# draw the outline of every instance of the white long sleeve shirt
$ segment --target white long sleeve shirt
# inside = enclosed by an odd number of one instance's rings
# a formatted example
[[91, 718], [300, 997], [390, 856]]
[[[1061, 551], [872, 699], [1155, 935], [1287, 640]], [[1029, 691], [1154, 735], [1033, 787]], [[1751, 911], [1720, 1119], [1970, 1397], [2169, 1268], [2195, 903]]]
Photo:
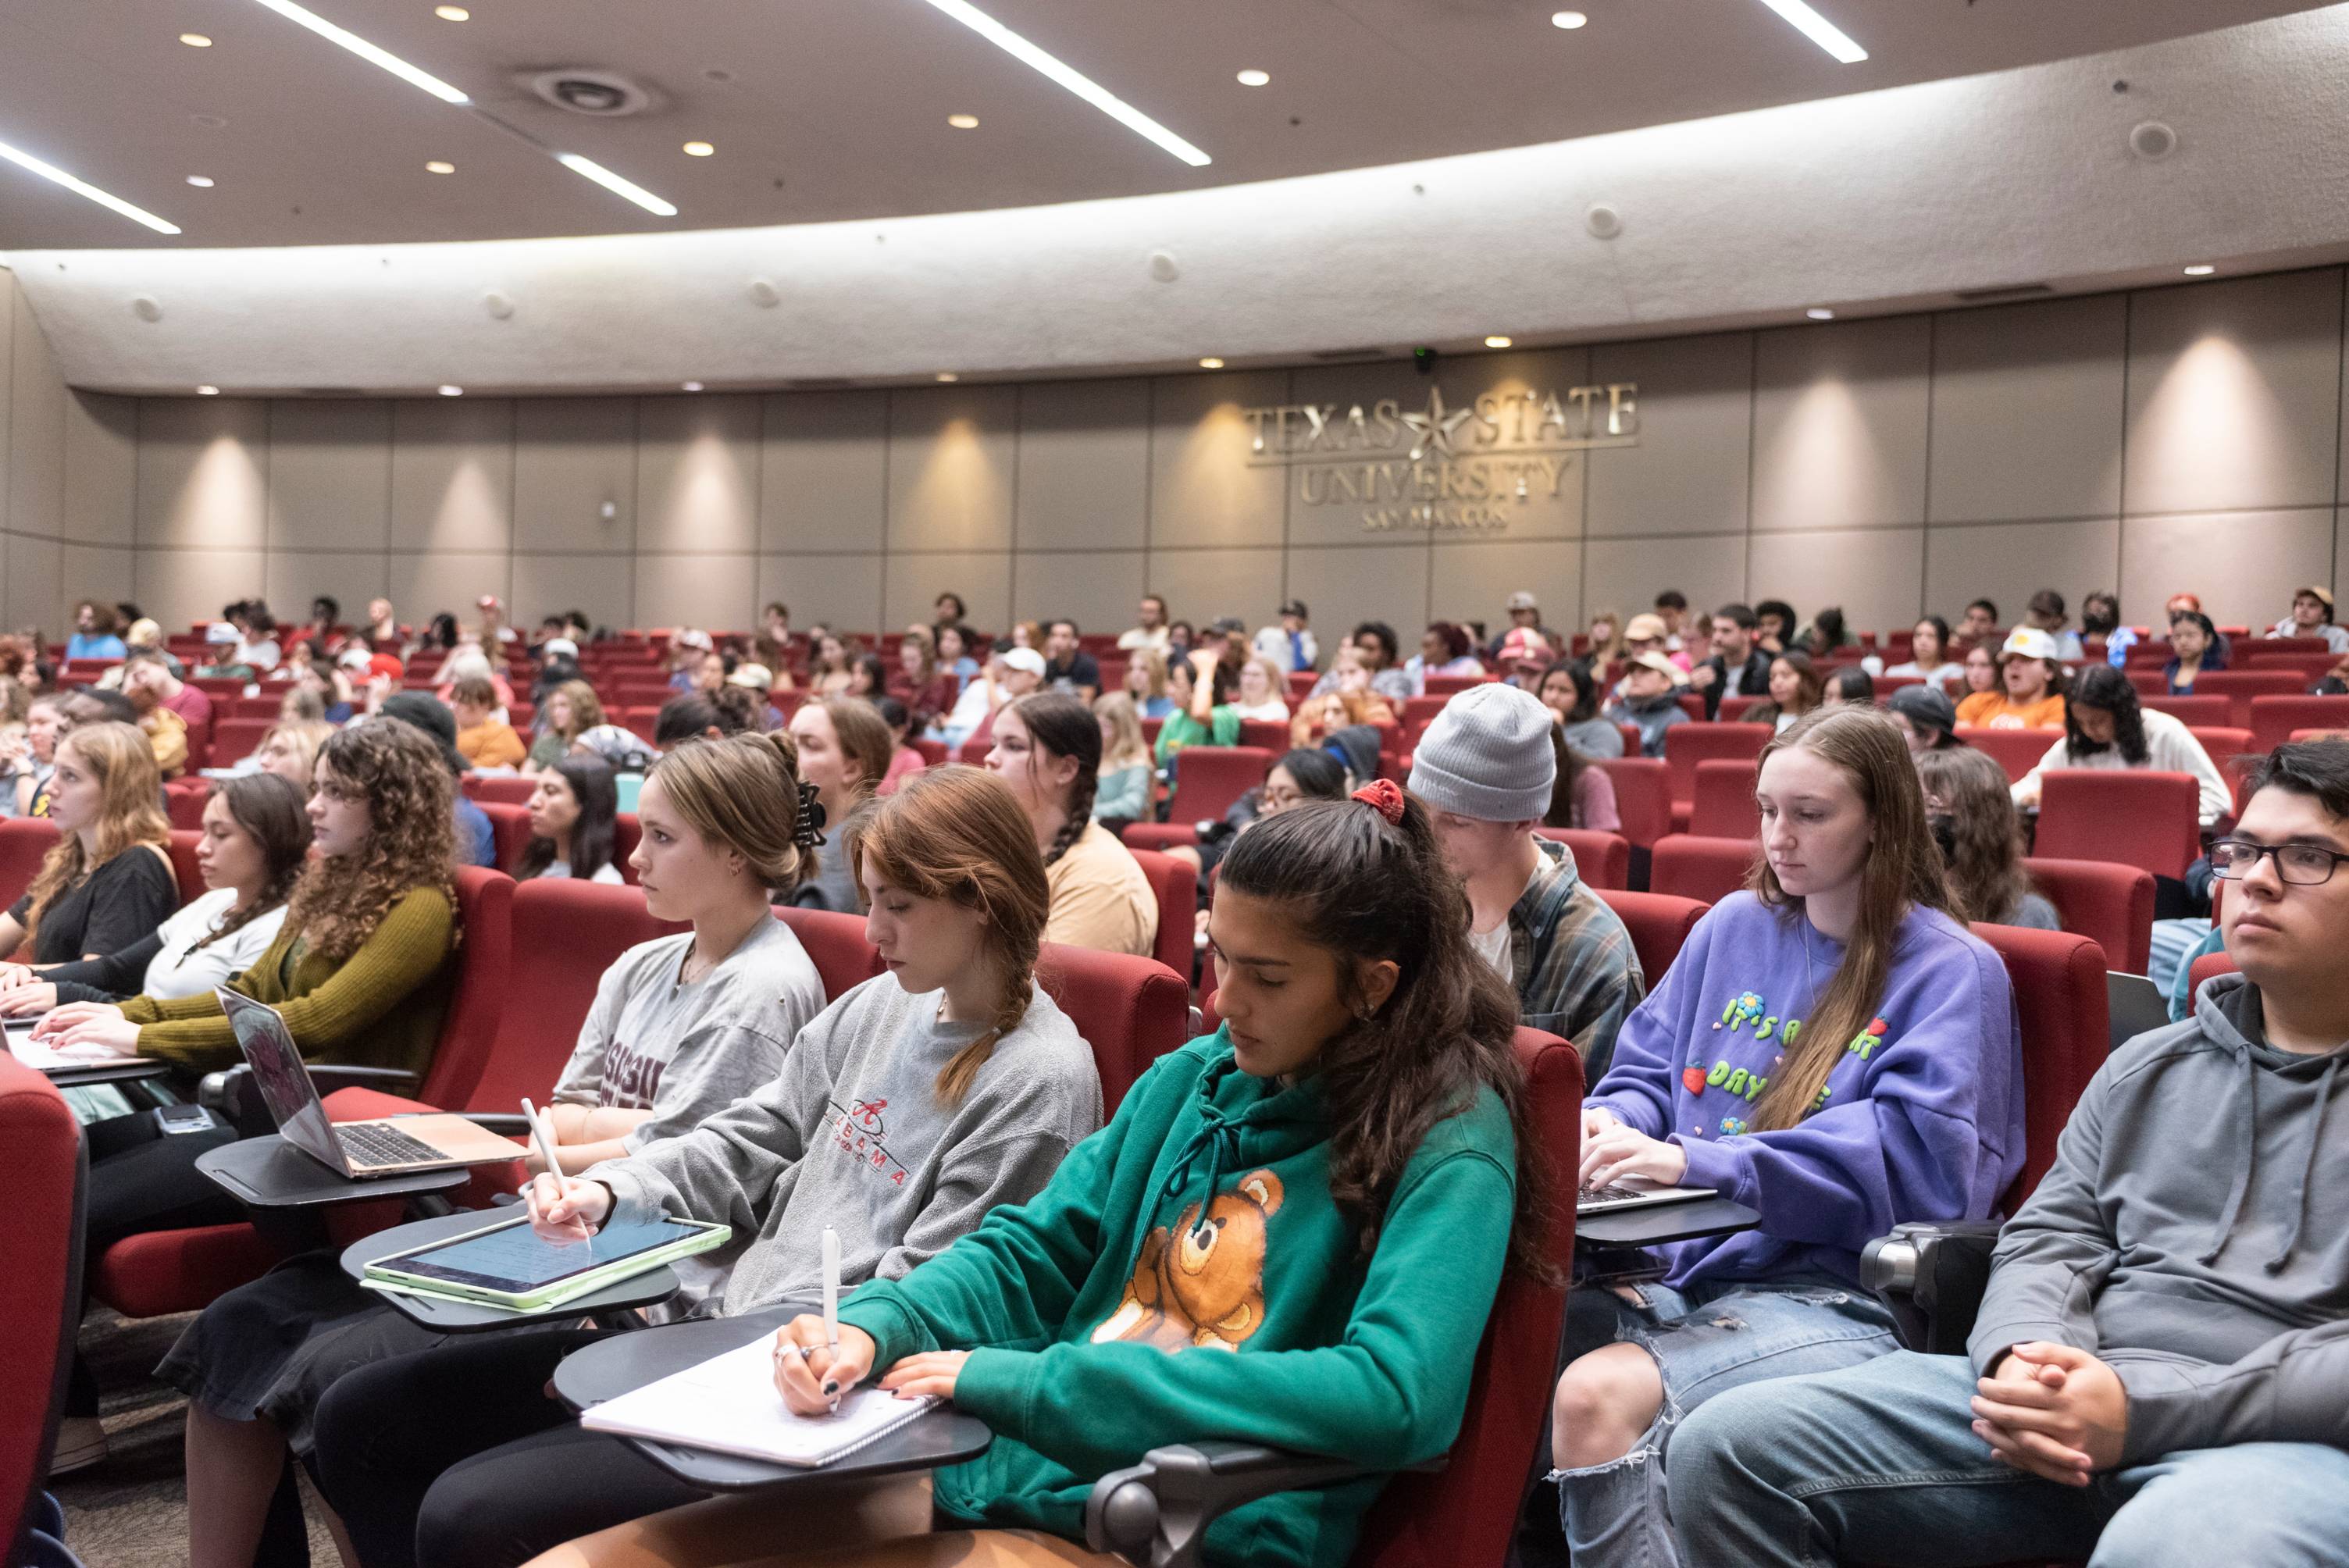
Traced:
[[[2146, 770], [2184, 773], [2195, 778], [2199, 789], [2199, 820], [2206, 828], [2234, 809], [2231, 789], [2220, 769], [2183, 722], [2169, 715], [2146, 708], [2141, 714], [2148, 753]], [[2039, 803], [2044, 771], [2072, 769], [2122, 769], [2130, 767], [2116, 748], [2109, 747], [2081, 756], [2073, 755], [2068, 737], [2054, 744], [2030, 773], [2013, 786], [2012, 793], [2018, 805], [2033, 808]]]

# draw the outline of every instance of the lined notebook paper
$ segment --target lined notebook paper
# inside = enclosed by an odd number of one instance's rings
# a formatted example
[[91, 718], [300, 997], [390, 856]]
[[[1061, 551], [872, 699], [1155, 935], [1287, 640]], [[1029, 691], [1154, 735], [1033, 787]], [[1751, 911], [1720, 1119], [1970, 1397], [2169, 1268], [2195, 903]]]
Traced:
[[937, 1401], [928, 1398], [906, 1400], [868, 1385], [849, 1392], [834, 1415], [803, 1418], [789, 1411], [773, 1386], [771, 1334], [767, 1336], [593, 1408], [581, 1418], [584, 1428], [801, 1468], [824, 1466], [869, 1444], [926, 1412]]
[[47, 1072], [145, 1064], [147, 1058], [63, 1055], [30, 1038], [29, 1025], [22, 1029], [11, 1027], [5, 1030], [9, 1052], [20, 1066]]

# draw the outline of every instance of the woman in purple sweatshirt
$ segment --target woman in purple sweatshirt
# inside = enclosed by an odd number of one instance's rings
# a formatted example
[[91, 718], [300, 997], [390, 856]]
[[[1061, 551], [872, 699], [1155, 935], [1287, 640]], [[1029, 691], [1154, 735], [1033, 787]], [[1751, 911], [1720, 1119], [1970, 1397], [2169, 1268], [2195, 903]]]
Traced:
[[1852, 1365], [1896, 1348], [1888, 1314], [1856, 1286], [1860, 1249], [1900, 1222], [1986, 1218], [2022, 1165], [2024, 1130], [2019, 1034], [2008, 977], [1999, 956], [1947, 913], [1940, 857], [1929, 830], [1918, 778], [1898, 729], [1877, 710], [1845, 707], [1810, 714], [1764, 748], [1756, 778], [1764, 852], [1745, 891], [1716, 904], [1619, 1035], [1612, 1067], [1586, 1104], [1581, 1179], [1587, 1190], [1628, 1178], [1712, 1188], [1760, 1213], [1754, 1230], [1665, 1246], [1661, 1283], [1578, 1288], [1569, 1299], [1567, 1366], [1554, 1398], [1552, 1445], [1563, 1529], [1577, 1568], [1680, 1561], [1666, 1507], [1665, 1460], [1671, 1429], [1684, 1412], [1728, 1387]]

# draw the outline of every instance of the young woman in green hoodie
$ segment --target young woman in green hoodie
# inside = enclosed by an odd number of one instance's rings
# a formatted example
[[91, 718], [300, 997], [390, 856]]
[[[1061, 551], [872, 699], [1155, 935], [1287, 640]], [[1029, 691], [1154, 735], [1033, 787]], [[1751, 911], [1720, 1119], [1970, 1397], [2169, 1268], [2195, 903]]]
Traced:
[[1505, 1267], [1543, 1272], [1535, 1243], [1546, 1199], [1528, 1162], [1510, 994], [1466, 946], [1464, 894], [1442, 868], [1424, 809], [1383, 781], [1344, 801], [1308, 805], [1258, 824], [1225, 859], [1211, 922], [1224, 1028], [1163, 1059], [1134, 1087], [1106, 1130], [1075, 1150], [1036, 1199], [994, 1211], [977, 1231], [901, 1278], [861, 1286], [843, 1306], [836, 1355], [819, 1316], [798, 1317], [777, 1335], [776, 1383], [791, 1408], [812, 1415], [868, 1378], [899, 1396], [937, 1395], [989, 1422], [996, 1439], [981, 1459], [928, 1478], [894, 1478], [779, 1520], [773, 1501], [729, 1498], [675, 1510], [569, 1543], [535, 1560], [540, 1566], [751, 1563], [1023, 1564], [1118, 1562], [1076, 1547], [1093, 1480], [1166, 1442], [1222, 1439], [1260, 1442], [1359, 1461], [1363, 1480], [1262, 1499], [1223, 1516], [1207, 1532], [1208, 1562], [1257, 1565], [1342, 1563], [1387, 1474], [1442, 1455], [1457, 1436], [1473, 1361]]

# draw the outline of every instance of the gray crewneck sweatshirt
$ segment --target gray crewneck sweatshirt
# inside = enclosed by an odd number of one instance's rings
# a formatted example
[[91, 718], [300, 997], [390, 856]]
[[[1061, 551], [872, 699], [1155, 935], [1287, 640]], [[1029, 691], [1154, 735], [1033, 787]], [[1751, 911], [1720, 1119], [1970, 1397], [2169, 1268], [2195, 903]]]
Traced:
[[938, 1021], [943, 992], [910, 995], [885, 975], [852, 989], [802, 1029], [774, 1081], [685, 1133], [588, 1171], [613, 1191], [615, 1217], [640, 1221], [662, 1212], [730, 1223], [737, 1242], [712, 1260], [731, 1265], [714, 1310], [731, 1315], [784, 1300], [815, 1300], [822, 1291], [821, 1232], [829, 1223], [841, 1235], [843, 1282], [897, 1278], [974, 1228], [994, 1205], [1022, 1202], [1040, 1191], [1070, 1150], [1102, 1126], [1102, 1098], [1092, 1051], [1051, 997], [1034, 989], [1020, 1024], [996, 1042], [959, 1106], [941, 1105], [933, 1086], [940, 1069], [984, 1027]]
[[2133, 1039], [2099, 1069], [2067, 1123], [2054, 1167], [2000, 1236], [1992, 1276], [1968, 1348], [1984, 1374], [2014, 1344], [2043, 1339], [2088, 1350], [2115, 1367], [2128, 1395], [2124, 1463], [2185, 1449], [2260, 1441], [2303, 1441], [2349, 1447], [2349, 1109], [2334, 1103], [2349, 1088], [2339, 1052], [2308, 1057], [2267, 1046], [2259, 991], [2240, 975], [2207, 985], [2191, 1019]]

